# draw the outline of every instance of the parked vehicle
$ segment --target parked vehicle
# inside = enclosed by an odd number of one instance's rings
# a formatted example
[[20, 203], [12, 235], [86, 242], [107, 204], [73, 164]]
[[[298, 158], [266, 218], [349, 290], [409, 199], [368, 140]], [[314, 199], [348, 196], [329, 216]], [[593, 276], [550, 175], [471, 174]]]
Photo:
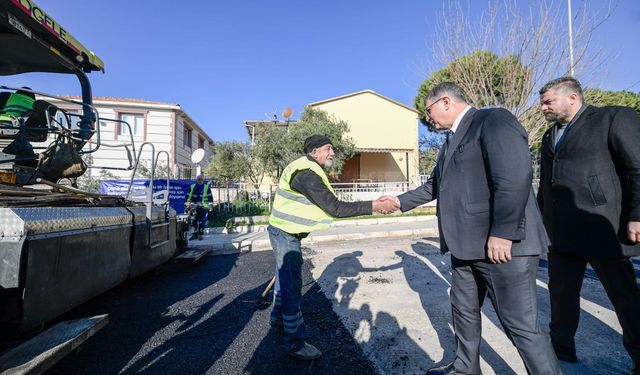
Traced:
[[[1, 91], [12, 93], [22, 89], [45, 103], [39, 107], [46, 120], [41, 124], [29, 124], [29, 114], [0, 122], [0, 179], [0, 338], [11, 333], [36, 330], [52, 319], [130, 278], [154, 269], [173, 256], [186, 226], [176, 221], [176, 212], [168, 206], [168, 181], [166, 194], [157, 195], [151, 182], [149, 191], [135, 199], [101, 195], [81, 191], [73, 187], [76, 179], [88, 167], [79, 159], [103, 147], [114, 147], [130, 155], [128, 170], [135, 171], [143, 147], [152, 147], [152, 180], [160, 153], [155, 153], [152, 143], [140, 145], [138, 154], [132, 137], [119, 144], [107, 144], [101, 141], [98, 123], [112, 121], [130, 129], [129, 124], [113, 119], [101, 118], [93, 105], [91, 87], [86, 73], [105, 70], [102, 61], [31, 0], [4, 0], [0, 5], [0, 77], [31, 72], [75, 75], [80, 83], [81, 99], [77, 100], [47, 94], [30, 89], [0, 86]], [[47, 104], [47, 97], [57, 98], [73, 109], [58, 108]], [[23, 149], [9, 153], [7, 147], [12, 144]], [[30, 146], [34, 155], [22, 151]]]

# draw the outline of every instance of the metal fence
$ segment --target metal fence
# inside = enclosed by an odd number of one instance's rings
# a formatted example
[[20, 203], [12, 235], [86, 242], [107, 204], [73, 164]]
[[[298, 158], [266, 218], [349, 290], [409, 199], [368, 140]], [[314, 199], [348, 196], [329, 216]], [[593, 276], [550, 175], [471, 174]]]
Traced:
[[275, 187], [271, 186], [261, 189], [249, 188], [244, 184], [233, 184], [228, 187], [220, 187], [212, 186], [211, 191], [215, 203], [214, 208], [214, 216], [218, 217], [221, 222], [223, 219], [235, 216], [248, 216], [265, 214], [269, 211], [272, 203], [275, 192]]
[[338, 183], [332, 184], [337, 195], [338, 199], [351, 202], [377, 199], [381, 195], [398, 195], [409, 190], [411, 185], [408, 182], [405, 181], [401, 182], [381, 182], [351, 183]]
[[[231, 217], [236, 216], [248, 216], [256, 214], [266, 214], [270, 209], [277, 189], [276, 185], [256, 187], [251, 184], [235, 183], [227, 187], [212, 186], [211, 191], [216, 204], [214, 209], [221, 216]], [[350, 202], [372, 200], [376, 199], [382, 195], [398, 195], [416, 187], [405, 181], [400, 182], [377, 182], [355, 183], [337, 183], [331, 184], [339, 200]], [[420, 175], [420, 184], [426, 183], [429, 177], [428, 175]], [[535, 194], [537, 192], [539, 181], [535, 178], [532, 184]]]

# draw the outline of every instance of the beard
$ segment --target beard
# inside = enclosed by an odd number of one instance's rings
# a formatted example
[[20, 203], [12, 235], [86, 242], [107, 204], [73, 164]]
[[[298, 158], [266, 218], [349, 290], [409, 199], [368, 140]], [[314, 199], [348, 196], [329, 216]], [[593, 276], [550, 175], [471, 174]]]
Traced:
[[564, 110], [564, 111], [555, 112], [551, 112], [546, 114], [544, 114], [546, 121], [553, 122], [564, 123], [569, 114], [568, 111]]
[[328, 168], [332, 166], [333, 164], [333, 160], [331, 159], [327, 159], [324, 164], [325, 165], [323, 166]]

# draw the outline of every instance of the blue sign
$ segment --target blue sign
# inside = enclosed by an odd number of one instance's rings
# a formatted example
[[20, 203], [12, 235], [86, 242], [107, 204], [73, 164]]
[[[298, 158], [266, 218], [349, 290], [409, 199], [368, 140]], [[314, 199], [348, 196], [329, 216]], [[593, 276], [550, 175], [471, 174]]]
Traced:
[[[170, 180], [169, 201], [170, 206], [179, 214], [184, 213], [184, 207], [191, 185], [195, 183], [195, 180], [174, 180]], [[109, 195], [126, 196], [130, 180], [104, 180], [100, 182], [100, 193]], [[149, 179], [134, 179], [132, 187], [132, 191], [131, 195], [132, 199], [140, 201], [146, 197], [146, 190], [149, 185]], [[156, 179], [153, 184], [153, 200], [164, 200], [167, 192], [166, 185], [166, 179]]]

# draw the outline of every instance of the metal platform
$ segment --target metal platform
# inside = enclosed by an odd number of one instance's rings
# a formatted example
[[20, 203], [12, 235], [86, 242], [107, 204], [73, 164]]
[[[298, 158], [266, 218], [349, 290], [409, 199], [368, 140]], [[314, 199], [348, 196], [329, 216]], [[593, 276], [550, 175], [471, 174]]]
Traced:
[[108, 314], [78, 320], [61, 322], [44, 332], [9, 351], [0, 357], [0, 375], [27, 374], [34, 375], [43, 373], [84, 342], [108, 323]]

